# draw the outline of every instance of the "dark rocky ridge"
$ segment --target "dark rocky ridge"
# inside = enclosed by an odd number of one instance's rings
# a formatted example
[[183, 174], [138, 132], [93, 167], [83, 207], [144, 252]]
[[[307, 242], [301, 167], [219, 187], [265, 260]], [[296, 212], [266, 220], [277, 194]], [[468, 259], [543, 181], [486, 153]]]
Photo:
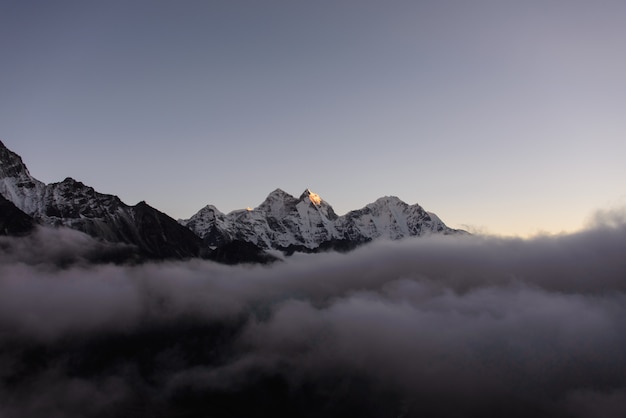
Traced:
[[33, 230], [36, 224], [33, 218], [29, 216], [20, 210], [11, 202], [6, 199], [0, 194], [0, 235], [23, 235], [27, 234]]
[[[181, 259], [201, 256], [202, 242], [192, 231], [182, 226], [172, 218], [143, 202], [133, 206], [126, 205], [117, 196], [99, 193], [92, 188], [69, 177], [58, 183], [45, 184], [33, 178], [19, 156], [8, 149], [0, 141], [0, 195], [25, 212], [25, 215], [45, 226], [65, 226], [109, 242], [131, 244], [136, 247], [139, 256], [151, 259]], [[4, 210], [0, 222], [9, 222]], [[10, 228], [19, 228], [16, 224]]]

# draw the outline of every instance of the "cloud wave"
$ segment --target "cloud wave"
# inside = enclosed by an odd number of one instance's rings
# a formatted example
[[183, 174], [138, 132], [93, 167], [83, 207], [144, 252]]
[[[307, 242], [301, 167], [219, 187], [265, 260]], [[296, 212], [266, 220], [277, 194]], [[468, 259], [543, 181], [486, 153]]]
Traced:
[[41, 230], [31, 238], [2, 238], [0, 260], [0, 417], [38, 416], [93, 417], [130, 414], [142, 416], [253, 415], [328, 416], [484, 416], [488, 415], [565, 417], [620, 416], [626, 415], [626, 223], [619, 213], [603, 214], [585, 231], [569, 235], [536, 237], [528, 240], [491, 237], [439, 237], [376, 243], [347, 254], [296, 255], [270, 267], [225, 266], [201, 260], [134, 265], [92, 264], [84, 254], [102, 250], [102, 245], [84, 236], [65, 232]]

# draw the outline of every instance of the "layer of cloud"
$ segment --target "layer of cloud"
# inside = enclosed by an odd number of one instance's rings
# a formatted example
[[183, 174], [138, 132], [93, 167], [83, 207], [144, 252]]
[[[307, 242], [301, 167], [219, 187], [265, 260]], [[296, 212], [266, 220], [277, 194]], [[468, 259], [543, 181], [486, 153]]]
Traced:
[[44, 231], [31, 238], [2, 238], [0, 276], [0, 417], [137, 415], [142, 416], [252, 415], [331, 416], [464, 416], [500, 414], [510, 416], [625, 416], [626, 408], [626, 224], [623, 217], [614, 213], [597, 216], [594, 224], [580, 233], [523, 240], [491, 237], [439, 237], [372, 244], [348, 254], [296, 255], [270, 267], [226, 266], [200, 260], [127, 266], [87, 263], [81, 255], [100, 245], [82, 235]]

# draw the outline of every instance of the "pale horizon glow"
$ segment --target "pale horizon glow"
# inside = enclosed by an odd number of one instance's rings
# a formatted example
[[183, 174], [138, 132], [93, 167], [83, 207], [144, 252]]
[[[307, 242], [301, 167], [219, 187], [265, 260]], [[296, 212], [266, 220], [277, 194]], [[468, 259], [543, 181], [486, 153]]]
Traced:
[[176, 219], [188, 218], [209, 203], [224, 212], [258, 206], [273, 189], [280, 188], [296, 197], [309, 187], [341, 215], [391, 194], [436, 214], [450, 227], [497, 235], [529, 236], [581, 230], [596, 210], [626, 206], [626, 77], [626, 3], [612, 0], [542, 2], [450, 1], [426, 3], [397, 1], [291, 2], [217, 1], [213, 2], [115, 1], [107, 2], [3, 2], [0, 6], [0, 52], [3, 64], [0, 80], [0, 141], [23, 158], [33, 176], [47, 183], [73, 178], [132, 205], [142, 200]]

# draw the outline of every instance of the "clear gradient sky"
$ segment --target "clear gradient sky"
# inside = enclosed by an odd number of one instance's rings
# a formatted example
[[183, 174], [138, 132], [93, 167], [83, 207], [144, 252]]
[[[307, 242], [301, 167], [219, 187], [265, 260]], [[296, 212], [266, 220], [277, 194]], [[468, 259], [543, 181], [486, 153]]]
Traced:
[[341, 214], [361, 207], [384, 195], [394, 195], [438, 214], [450, 227], [464, 227], [504, 235], [577, 230], [594, 210], [626, 204], [626, 2], [622, 0], [436, 1], [274, 0], [172, 1], [54, 1], [0, 0], [0, 139], [23, 158], [34, 176], [48, 183], [71, 176], [104, 193], [118, 194], [128, 205], [143, 200], [175, 218], [187, 218], [209, 202], [225, 212], [258, 204], [277, 186], [297, 196], [307, 187], [319, 194]]

